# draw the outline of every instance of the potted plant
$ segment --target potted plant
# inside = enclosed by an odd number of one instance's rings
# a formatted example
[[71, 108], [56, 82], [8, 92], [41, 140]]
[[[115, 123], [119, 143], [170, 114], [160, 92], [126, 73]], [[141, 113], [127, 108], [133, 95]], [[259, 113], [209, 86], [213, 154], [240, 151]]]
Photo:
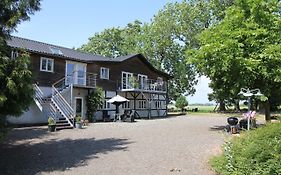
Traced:
[[75, 118], [75, 127], [79, 129], [82, 129], [81, 116], [79, 115], [78, 114]]
[[53, 132], [54, 132], [56, 128], [56, 124], [55, 120], [51, 117], [49, 117], [48, 120], [48, 131]]

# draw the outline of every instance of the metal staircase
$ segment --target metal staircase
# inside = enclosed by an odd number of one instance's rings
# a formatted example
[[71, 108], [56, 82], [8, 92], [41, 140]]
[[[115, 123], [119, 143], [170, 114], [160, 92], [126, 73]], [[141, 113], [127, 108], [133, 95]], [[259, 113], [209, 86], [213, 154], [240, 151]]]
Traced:
[[62, 94], [67, 95], [71, 92], [73, 87], [72, 84], [66, 86], [65, 79], [66, 78], [62, 78], [62, 79], [58, 81], [52, 85], [52, 93], [51, 97], [46, 97], [41, 90], [36, 84], [34, 84], [34, 88], [35, 92], [34, 100], [39, 109], [43, 112], [46, 117], [46, 118], [51, 117], [56, 121], [56, 130], [73, 128], [74, 124], [74, 116], [75, 114], [73, 109], [69, 103], [63, 96]]

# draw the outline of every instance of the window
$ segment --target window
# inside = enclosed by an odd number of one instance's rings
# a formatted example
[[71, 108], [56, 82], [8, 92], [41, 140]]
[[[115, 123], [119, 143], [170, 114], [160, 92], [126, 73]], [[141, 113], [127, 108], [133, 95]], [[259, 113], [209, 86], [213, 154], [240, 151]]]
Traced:
[[123, 102], [122, 107], [124, 109], [130, 109], [130, 102], [128, 101], [124, 103]]
[[138, 102], [139, 106], [138, 104], [139, 109], [145, 109], [146, 107], [146, 101], [144, 100], [139, 100]]
[[11, 51], [11, 58], [14, 59], [18, 57], [19, 56], [18, 51]]
[[161, 109], [161, 105], [162, 105], [161, 101], [156, 101], [156, 103], [155, 104], [157, 109]]
[[122, 89], [132, 89], [133, 88], [132, 84], [132, 80], [131, 82], [133, 75], [134, 74], [127, 72], [122, 72]]
[[51, 47], [50, 48], [50, 49], [53, 54], [62, 55], [63, 55], [63, 53], [59, 48]]
[[101, 67], [100, 70], [100, 78], [103, 79], [109, 79], [109, 68], [107, 68]]
[[146, 89], [147, 87], [146, 88], [147, 84], [147, 76], [146, 75], [138, 74], [138, 81], [140, 84], [139, 85], [140, 89]]
[[53, 72], [54, 62], [54, 60], [53, 59], [41, 57], [40, 67], [40, 71], [51, 72]]

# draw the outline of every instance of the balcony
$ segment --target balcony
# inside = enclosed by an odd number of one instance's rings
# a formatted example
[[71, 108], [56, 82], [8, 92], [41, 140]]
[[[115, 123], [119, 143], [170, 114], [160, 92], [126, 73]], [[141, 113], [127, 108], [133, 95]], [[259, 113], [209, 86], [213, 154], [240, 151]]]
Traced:
[[57, 88], [61, 88], [63, 89], [69, 86], [69, 85], [73, 85], [73, 87], [88, 88], [93, 89], [91, 88], [96, 88], [96, 83], [97, 75], [92, 73], [86, 72], [76, 71], [71, 74], [67, 75], [66, 76], [55, 83], [52, 85]]
[[167, 83], [164, 81], [154, 80], [150, 79], [147, 79], [143, 80], [138, 80], [131, 82], [133, 81], [123, 81], [120, 83], [118, 83], [118, 88], [119, 90], [124, 92], [129, 91], [134, 91], [151, 92], [160, 92], [162, 93], [167, 91]]

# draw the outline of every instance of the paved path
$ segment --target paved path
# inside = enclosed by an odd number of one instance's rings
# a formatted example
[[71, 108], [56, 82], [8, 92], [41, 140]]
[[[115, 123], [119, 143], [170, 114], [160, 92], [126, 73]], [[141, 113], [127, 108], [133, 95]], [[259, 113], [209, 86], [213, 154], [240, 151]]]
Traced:
[[75, 175], [79, 174], [88, 175], [96, 174], [101, 175], [167, 175], [173, 174], [202, 175], [213, 175], [207, 164], [208, 157], [219, 152], [220, 146], [223, 142], [223, 134], [219, 132], [220, 126], [224, 125], [226, 121], [224, 117], [181, 116], [163, 119], [147, 120], [139, 120], [134, 123], [100, 123], [92, 124], [86, 129], [63, 130], [55, 133], [48, 133], [45, 127], [19, 128], [12, 131], [7, 138], [4, 144], [0, 145], [0, 174], [24, 174], [28, 175], [39, 174], [71, 174]]

